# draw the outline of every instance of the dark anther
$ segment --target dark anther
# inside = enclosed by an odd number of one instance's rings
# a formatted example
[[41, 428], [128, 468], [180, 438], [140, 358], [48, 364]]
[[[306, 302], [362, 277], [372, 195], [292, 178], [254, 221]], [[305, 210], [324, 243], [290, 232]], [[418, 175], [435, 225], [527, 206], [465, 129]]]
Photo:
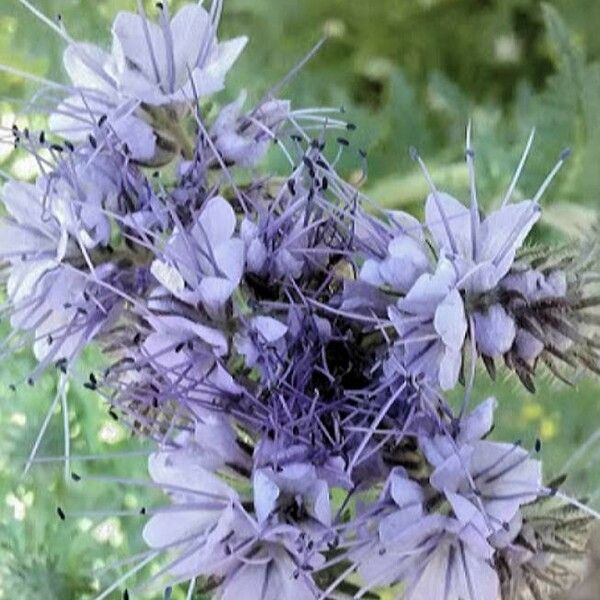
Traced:
[[327, 190], [329, 186], [329, 182], [327, 178], [328, 177], [323, 177], [321, 187], [322, 190], [325, 191]]
[[358, 151], [360, 155], [362, 158], [366, 158], [367, 156], [367, 152], [363, 149], [359, 149]]
[[61, 145], [57, 144], [53, 144], [50, 146], [51, 150], [53, 150], [60, 153], [64, 151], [64, 149]]
[[105, 114], [101, 116], [98, 122], [98, 126], [102, 127], [107, 120], [108, 118], [109, 117]]
[[63, 521], [65, 520], [66, 516], [64, 512], [61, 507], [57, 507], [56, 511], [59, 518]]
[[348, 122], [346, 125], [347, 130], [351, 131], [355, 131], [357, 128], [356, 124]]
[[70, 141], [66, 140], [64, 142], [65, 147], [71, 152], [73, 152], [75, 148], [74, 147], [74, 146]]
[[96, 149], [98, 144], [96, 139], [91, 133], [88, 138], [89, 142], [92, 147], [92, 148]]
[[108, 410], [108, 414], [116, 421], [118, 421], [119, 418], [117, 413], [115, 412], [113, 408], [111, 408]]
[[41, 144], [45, 144], [46, 139], [45, 135], [45, 131], [42, 130], [40, 133], [39, 138], [39, 143]]
[[560, 156], [560, 160], [564, 161], [565, 160], [569, 158], [571, 154], [571, 150], [570, 148], [566, 148], [561, 152]]
[[146, 513], [146, 508], [144, 507], [143, 506], [140, 510], [140, 515], [145, 515]]
[[304, 165], [310, 170], [308, 171], [314, 171], [314, 167], [312, 162], [307, 156], [303, 156], [302, 160], [303, 160]]
[[342, 137], [338, 137], [337, 140], [338, 144], [339, 144], [346, 147], [350, 145], [350, 143], [347, 139]]
[[538, 437], [535, 441], [535, 446], [534, 444], [535, 451], [539, 453], [541, 449], [541, 441]]
[[296, 192], [295, 187], [295, 183], [293, 179], [289, 179], [287, 182], [287, 186], [292, 196], [294, 196]]
[[76, 482], [78, 482], [82, 479], [81, 478], [77, 473], [73, 472], [72, 471], [71, 476], [72, 480]]

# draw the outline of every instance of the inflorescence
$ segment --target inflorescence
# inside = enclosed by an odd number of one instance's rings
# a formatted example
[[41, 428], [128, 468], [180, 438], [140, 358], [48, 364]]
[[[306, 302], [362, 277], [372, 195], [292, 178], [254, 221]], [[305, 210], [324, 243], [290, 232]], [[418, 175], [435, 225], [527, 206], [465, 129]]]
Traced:
[[[336, 172], [337, 163], [354, 148], [347, 138], [354, 128], [339, 111], [322, 108], [296, 110], [273, 89], [249, 108], [244, 94], [221, 108], [214, 102], [247, 39], [217, 40], [222, 1], [214, 0], [209, 10], [192, 3], [171, 16], [166, 4], [157, 4], [157, 19], [147, 18], [140, 1], [138, 14], [120, 12], [113, 25], [111, 51], [71, 39], [66, 30], [20, 0], [67, 41], [64, 62], [70, 84], [46, 82], [36, 102], [49, 108], [49, 132], [8, 129], [2, 137], [34, 156], [42, 173], [34, 184], [8, 180], [1, 195], [7, 212], [0, 225], [0, 252], [11, 330], [7, 350], [32, 345], [38, 363], [28, 380], [32, 385], [51, 364], [72, 377], [78, 356], [91, 344], [102, 349], [109, 367], [91, 375], [84, 385], [104, 397], [111, 413], [156, 446], [148, 464], [151, 484], [165, 491], [169, 505], [145, 508], [144, 540], [150, 548], [128, 573], [162, 559], [161, 567], [136, 592], [186, 581], [220, 599], [372, 598], [390, 586], [408, 600], [483, 600], [540, 598], [571, 585], [592, 518], [582, 503], [571, 504], [555, 484], [544, 484], [536, 448], [489, 440], [497, 400], [473, 401], [473, 383], [479, 362], [493, 378], [502, 362], [531, 392], [542, 368], [567, 381], [583, 369], [599, 372], [597, 249], [592, 244], [577, 249], [523, 246], [542, 212], [540, 198], [567, 157], [565, 152], [531, 199], [514, 201], [514, 192], [532, 140], [499, 207], [485, 214], [478, 202], [470, 127], [465, 148], [472, 194], [467, 206], [437, 188], [416, 150], [410, 151], [430, 184], [423, 222], [401, 211], [384, 211]], [[289, 162], [287, 173], [268, 173], [264, 158], [271, 147]], [[443, 394], [463, 384], [464, 402], [453, 408]], [[104, 598], [125, 581], [120, 578], [97, 598]], [[355, 159], [367, 164], [362, 150]]]

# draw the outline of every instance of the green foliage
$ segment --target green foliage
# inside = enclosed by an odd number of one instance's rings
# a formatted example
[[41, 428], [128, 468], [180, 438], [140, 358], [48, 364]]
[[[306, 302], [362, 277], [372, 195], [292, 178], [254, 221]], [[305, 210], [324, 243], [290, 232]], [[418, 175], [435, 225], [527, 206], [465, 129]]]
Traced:
[[[348, 119], [359, 124], [343, 166], [349, 177], [359, 168], [358, 147], [369, 151], [368, 191], [385, 205], [418, 210], [428, 187], [407, 153], [410, 145], [418, 147], [439, 186], [466, 198], [467, 176], [463, 160], [465, 123], [473, 118], [479, 190], [483, 203], [495, 203], [507, 186], [532, 126], [537, 128], [536, 143], [517, 191], [522, 197], [533, 194], [565, 146], [572, 146], [573, 158], [550, 191], [547, 225], [539, 235], [574, 234], [591, 218], [598, 202], [600, 141], [600, 4], [595, 0], [558, 0], [541, 6], [528, 0], [376, 0], [225, 0], [224, 35], [248, 34], [252, 41], [230, 80], [232, 89], [246, 86], [252, 98], [259, 98], [325, 34], [330, 37], [325, 47], [284, 91], [298, 105], [344, 105]], [[133, 510], [152, 502], [154, 494], [113, 484], [66, 480], [60, 462], [35, 465], [26, 479], [19, 476], [56, 389], [57, 375], [51, 372], [33, 388], [20, 384], [15, 394], [7, 385], [22, 380], [34, 362], [30, 355], [21, 353], [0, 366], [0, 597], [53, 600], [86, 599], [118, 577], [128, 568], [101, 569], [143, 548], [140, 532], [144, 517], [125, 518], [106, 524], [105, 518], [69, 517], [70, 511], [114, 509]], [[583, 381], [577, 390], [548, 383], [534, 400], [510, 382], [484, 385], [475, 391], [478, 398], [492, 392], [510, 408], [499, 412], [499, 437], [525, 438], [529, 446], [538, 435], [545, 441], [543, 452], [549, 475], [554, 475], [594, 431], [600, 416], [597, 385]], [[145, 456], [111, 457], [112, 453], [144, 450], [144, 445], [124, 434], [95, 396], [73, 382], [68, 397], [71, 451], [74, 455], [101, 454], [105, 459], [74, 463], [73, 469], [84, 474], [145, 477]], [[46, 77], [65, 80], [60, 57], [65, 42], [13, 0], [0, 1], [0, 63]], [[109, 23], [118, 10], [134, 8], [134, 0], [35, 0], [35, 5], [52, 19], [59, 12], [71, 36], [109, 44]], [[0, 92], [15, 112], [28, 107], [17, 100], [31, 94], [35, 86], [14, 75], [0, 73]], [[595, 492], [600, 476], [587, 467], [597, 448], [572, 465], [574, 491]], [[39, 456], [63, 455], [63, 418], [54, 414]], [[0, 150], [0, 169], [15, 167], [15, 157]], [[85, 364], [95, 364], [97, 357], [87, 356], [81, 366], [80, 380], [87, 379]], [[57, 504], [63, 506], [68, 518], [63, 523], [56, 515]], [[185, 599], [184, 589], [176, 589], [172, 599]]]

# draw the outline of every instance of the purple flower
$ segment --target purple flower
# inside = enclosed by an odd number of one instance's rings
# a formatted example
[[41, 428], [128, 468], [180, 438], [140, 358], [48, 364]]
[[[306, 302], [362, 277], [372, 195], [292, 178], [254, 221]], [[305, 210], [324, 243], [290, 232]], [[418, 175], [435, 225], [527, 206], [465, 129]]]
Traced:
[[417, 483], [408, 479], [404, 472], [397, 470], [390, 475], [388, 483], [389, 495], [394, 507], [379, 523], [376, 543], [357, 553], [358, 570], [366, 590], [402, 582], [406, 583], [406, 597], [415, 600], [426, 598], [445, 600], [497, 600], [499, 585], [497, 574], [490, 564], [494, 551], [486, 540], [485, 529], [480, 513], [470, 502], [459, 496], [450, 496], [451, 507], [457, 518], [435, 514], [426, 514], [423, 507], [424, 493]]
[[47, 272], [57, 267], [69, 252], [73, 252], [73, 246], [69, 239], [65, 225], [45, 207], [43, 194], [33, 185], [9, 180], [2, 189], [2, 201], [10, 216], [0, 221], [0, 256], [11, 265], [7, 283], [8, 296], [16, 304], [31, 297], [40, 278]]
[[175, 231], [164, 251], [165, 260], [157, 259], [153, 262], [151, 270], [156, 279], [175, 297], [192, 304], [200, 301], [210, 313], [217, 313], [232, 295], [240, 282], [243, 273], [245, 260], [244, 251], [244, 244], [241, 239], [234, 237], [236, 226], [236, 216], [230, 204], [221, 197], [212, 197], [202, 209], [190, 231]]
[[242, 597], [249, 600], [308, 600], [321, 598], [321, 592], [312, 579], [310, 572], [325, 562], [323, 556], [313, 551], [308, 557], [298, 551], [298, 541], [302, 539], [300, 532], [291, 526], [279, 526], [262, 534], [260, 540], [248, 551], [248, 558], [239, 563], [236, 569], [231, 569], [218, 589], [216, 597], [220, 600], [236, 600]]
[[[363, 264], [359, 275], [360, 279], [377, 287], [387, 286], [396, 292], [407, 293], [417, 281], [421, 275], [431, 270], [431, 260], [426, 248], [423, 228], [419, 221], [410, 215], [397, 211], [390, 211], [390, 219], [395, 226], [390, 235], [392, 236], [387, 246], [386, 257], [382, 260], [368, 258]], [[401, 227], [400, 231], [396, 231], [395, 227]]]
[[179, 450], [164, 450], [150, 456], [148, 465], [151, 478], [167, 491], [176, 510], [158, 510], [147, 523], [143, 532], [144, 539], [149, 546], [158, 550], [174, 550], [177, 556], [169, 566], [169, 573], [177, 581], [190, 579], [202, 574], [211, 574], [211, 565], [223, 557], [223, 539], [233, 527], [242, 533], [250, 528], [240, 508], [238, 494], [215, 474], [199, 465], [199, 454], [184, 447]]
[[242, 167], [253, 167], [262, 159], [270, 144], [276, 138], [280, 125], [288, 118], [290, 111], [290, 105], [288, 101], [280, 100], [270, 100], [263, 103], [246, 115], [241, 114], [242, 108], [246, 100], [246, 93], [242, 92], [236, 101], [224, 107], [217, 117], [211, 129], [211, 134], [215, 146], [226, 161], [232, 162]]
[[86, 43], [76, 43], [68, 46], [64, 53], [63, 64], [76, 92], [61, 102], [49, 118], [49, 126], [50, 130], [74, 142], [87, 142], [90, 135], [111, 143], [115, 142], [126, 144], [133, 158], [143, 161], [151, 161], [156, 153], [156, 135], [152, 127], [137, 110], [137, 102], [129, 100], [120, 94], [114, 75], [113, 59], [109, 54], [94, 45]]
[[245, 46], [247, 39], [243, 37], [219, 43], [216, 38], [217, 21], [215, 12], [209, 13], [198, 4], [189, 4], [182, 7], [170, 21], [167, 7], [161, 9], [159, 24], [149, 21], [144, 14], [120, 12], [113, 25], [113, 40], [111, 54], [89, 43], [73, 43], [66, 49], [63, 62], [76, 91], [60, 103], [50, 118], [50, 129], [74, 141], [86, 141], [90, 135], [124, 144], [134, 159], [151, 164], [168, 162], [172, 154], [162, 148], [170, 145], [175, 149], [189, 142], [180, 138], [180, 131], [170, 131], [175, 121], [160, 107], [165, 107], [177, 116], [196, 100], [222, 90], [227, 73]]
[[495, 400], [489, 399], [458, 424], [458, 434], [452, 439], [446, 434], [437, 434], [432, 437], [424, 436], [421, 441], [425, 455], [434, 468], [429, 480], [432, 486], [449, 497], [449, 494], [459, 495], [468, 500], [480, 510], [490, 534], [497, 531], [512, 520], [521, 506], [532, 502], [542, 494], [541, 465], [539, 461], [532, 459], [527, 451], [515, 444], [493, 442], [481, 439], [491, 428]]
[[426, 223], [440, 255], [447, 257], [454, 265], [461, 288], [469, 292], [485, 292], [495, 287], [503, 276], [507, 274], [514, 262], [516, 253], [523, 243], [530, 230], [542, 214], [539, 204], [533, 201], [525, 201], [514, 204], [508, 204], [491, 213], [482, 220], [453, 197], [441, 192], [432, 192], [426, 200]]
[[209, 13], [198, 4], [184, 5], [170, 21], [166, 6], [161, 12], [159, 25], [149, 21], [142, 15], [126, 12], [118, 13], [113, 26], [112, 67], [118, 88], [121, 93], [153, 106], [190, 103], [196, 98], [210, 95], [224, 88], [225, 77], [247, 43], [247, 38], [241, 37], [225, 42], [217, 42], [215, 15]]
[[467, 324], [463, 300], [456, 287], [456, 275], [449, 260], [441, 260], [434, 274], [425, 273], [420, 276], [404, 298], [399, 299], [396, 306], [389, 309], [389, 316], [400, 336], [399, 344], [404, 352], [403, 364], [407, 372], [416, 375], [424, 375], [435, 384], [439, 384], [444, 389], [453, 389], [458, 379], [462, 358], [462, 351], [467, 330]]

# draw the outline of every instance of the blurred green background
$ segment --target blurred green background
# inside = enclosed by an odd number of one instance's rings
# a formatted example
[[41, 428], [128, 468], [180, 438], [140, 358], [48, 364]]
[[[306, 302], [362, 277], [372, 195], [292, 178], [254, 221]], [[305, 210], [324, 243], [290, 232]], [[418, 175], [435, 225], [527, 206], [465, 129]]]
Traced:
[[[466, 198], [467, 173], [463, 163], [465, 124], [473, 119], [479, 191], [484, 203], [492, 207], [506, 188], [532, 126], [538, 129], [535, 145], [517, 193], [523, 197], [533, 194], [564, 148], [572, 147], [572, 157], [545, 198], [545, 220], [536, 233], [539, 239], [569, 239], [587, 235], [600, 203], [600, 3], [596, 0], [556, 0], [547, 4], [526, 0], [226, 0], [221, 37], [248, 34], [251, 42], [230, 77], [223, 101], [244, 87], [255, 100], [282, 77], [324, 34], [329, 38], [323, 49], [283, 92], [298, 106], [344, 106], [347, 118], [358, 125], [342, 169], [352, 179], [359, 168], [358, 147], [369, 152], [369, 173], [364, 189], [385, 204], [418, 213], [427, 189], [407, 150], [412, 144], [421, 151], [439, 187]], [[15, 393], [8, 388], [32, 367], [31, 355], [24, 353], [0, 363], [0, 597], [51, 600], [89, 599], [128, 568], [110, 565], [143, 548], [140, 533], [144, 517], [120, 519], [81, 515], [62, 522], [56, 516], [57, 504], [72, 510], [138, 509], [153, 500], [150, 493], [112, 483], [80, 484], [65, 480], [61, 462], [36, 464], [25, 479], [19, 475], [56, 390], [57, 377], [51, 372], [34, 388], [19, 385]], [[533, 397], [509, 379], [492, 385], [480, 376], [479, 399], [492, 392], [501, 400], [495, 438], [522, 439], [531, 446], [539, 436], [548, 477], [559, 474], [567, 461], [571, 490], [593, 495], [600, 485], [600, 434], [595, 435], [600, 418], [599, 385], [583, 378], [574, 388], [544, 380]], [[104, 459], [80, 462], [72, 467], [79, 472], [144, 478], [144, 444], [132, 439], [108, 414], [96, 397], [73, 383], [68, 395], [71, 450], [74, 455], [102, 454]], [[0, 63], [54, 79], [64, 80], [61, 59], [63, 41], [14, 0], [2, 0], [0, 7]], [[35, 0], [34, 4], [53, 19], [59, 14], [72, 37], [110, 44], [110, 22], [118, 10], [134, 9], [134, 0]], [[10, 127], [35, 87], [16, 76], [0, 73], [0, 125]], [[63, 454], [63, 422], [58, 406], [38, 455], [48, 457]], [[33, 176], [31, 161], [0, 144], [0, 169], [20, 177]], [[80, 370], [85, 375], [87, 364], [97, 364], [98, 357], [86, 356]], [[19, 116], [20, 121], [41, 124], [39, 115]], [[173, 599], [185, 598], [184, 590], [174, 590]]]

